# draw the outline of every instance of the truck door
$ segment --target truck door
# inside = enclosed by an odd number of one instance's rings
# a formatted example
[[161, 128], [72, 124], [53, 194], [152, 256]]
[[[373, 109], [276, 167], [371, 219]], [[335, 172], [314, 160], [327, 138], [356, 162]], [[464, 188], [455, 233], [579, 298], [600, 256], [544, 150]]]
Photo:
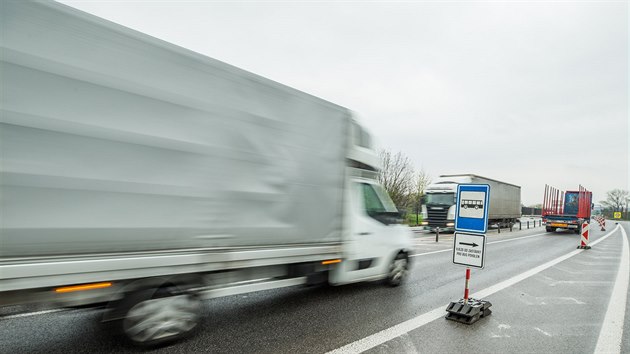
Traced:
[[388, 232], [391, 231], [388, 225], [388, 218], [392, 220], [398, 217], [398, 212], [388, 196], [385, 201], [380, 194], [384, 193], [379, 185], [366, 182], [356, 182], [352, 191], [353, 210], [350, 222], [350, 239], [346, 246], [346, 259], [343, 266], [344, 271], [341, 282], [349, 282], [381, 277], [387, 272], [394, 245], [394, 237], [388, 239]]

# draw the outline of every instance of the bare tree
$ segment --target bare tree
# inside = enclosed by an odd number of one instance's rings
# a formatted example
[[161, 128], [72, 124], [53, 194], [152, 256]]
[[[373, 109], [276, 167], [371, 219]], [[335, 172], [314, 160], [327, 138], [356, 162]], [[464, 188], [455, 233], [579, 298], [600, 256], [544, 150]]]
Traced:
[[607, 192], [607, 197], [606, 201], [602, 201], [601, 203], [604, 207], [613, 211], [622, 211], [626, 208], [628, 201], [630, 198], [630, 194], [627, 190], [615, 189]]
[[416, 224], [420, 223], [419, 222], [419, 214], [421, 209], [422, 199], [423, 195], [424, 197], [424, 192], [426, 188], [431, 182], [431, 177], [424, 169], [420, 169], [415, 176], [414, 194], [413, 201], [414, 211], [416, 215]]
[[414, 168], [409, 158], [401, 152], [394, 154], [390, 151], [383, 149], [379, 151], [379, 155], [382, 162], [382, 169], [379, 174], [379, 181], [387, 191], [398, 209], [401, 211], [406, 211], [412, 205], [414, 193], [414, 182], [415, 173]]

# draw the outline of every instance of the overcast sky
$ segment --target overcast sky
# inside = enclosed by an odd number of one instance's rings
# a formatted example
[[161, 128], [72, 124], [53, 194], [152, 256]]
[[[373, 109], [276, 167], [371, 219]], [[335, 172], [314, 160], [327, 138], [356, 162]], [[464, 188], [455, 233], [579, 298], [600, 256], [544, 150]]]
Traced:
[[526, 205], [541, 203], [545, 182], [563, 190], [577, 189], [580, 183], [593, 191], [595, 201], [604, 200], [606, 191], [616, 188], [629, 189], [628, 42], [628, 6], [627, 2], [436, 2], [333, 2], [99, 1], [62, 1], [71, 6], [228, 63], [347, 107], [356, 112], [382, 147], [408, 155], [416, 166], [436, 177], [441, 174], [473, 173], [522, 186], [522, 201]]

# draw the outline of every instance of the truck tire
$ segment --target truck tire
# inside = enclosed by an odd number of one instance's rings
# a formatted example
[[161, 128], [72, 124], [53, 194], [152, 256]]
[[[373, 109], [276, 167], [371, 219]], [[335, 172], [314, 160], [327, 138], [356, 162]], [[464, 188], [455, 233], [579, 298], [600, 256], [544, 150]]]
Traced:
[[403, 283], [407, 277], [408, 274], [409, 262], [408, 256], [403, 252], [400, 252], [392, 261], [389, 268], [389, 272], [386, 280], [386, 284], [392, 287], [396, 287]]
[[201, 301], [197, 294], [177, 291], [175, 287], [159, 287], [161, 288], [139, 290], [128, 295], [122, 302], [124, 318], [119, 321], [122, 332], [127, 339], [134, 345], [145, 347], [152, 347], [169, 343], [183, 338], [193, 332], [199, 322], [201, 306]]
[[547, 226], [546, 228], [546, 232], [555, 232], [555, 229], [551, 227]]

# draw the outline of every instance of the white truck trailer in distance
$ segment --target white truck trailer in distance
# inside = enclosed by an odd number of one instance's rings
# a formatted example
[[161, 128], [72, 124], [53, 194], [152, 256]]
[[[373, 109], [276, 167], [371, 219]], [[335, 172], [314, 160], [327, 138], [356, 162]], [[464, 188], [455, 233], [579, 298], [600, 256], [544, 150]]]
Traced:
[[442, 175], [426, 188], [422, 209], [423, 225], [431, 231], [435, 231], [438, 227], [442, 231], [454, 231], [457, 186], [461, 184], [488, 184], [490, 188], [488, 219], [489, 224], [497, 224], [501, 226], [514, 224], [521, 215], [521, 187], [515, 185], [472, 174], [457, 174], [453, 175]]
[[408, 272], [412, 237], [388, 195], [374, 178], [379, 164], [369, 136], [347, 109], [215, 60], [57, 3], [8, 1], [2, 4], [0, 49], [2, 80], [0, 142], [2, 152], [0, 163], [0, 306], [43, 301], [61, 306], [107, 303], [104, 321], [115, 321], [134, 344], [151, 345], [180, 338], [197, 326], [201, 299], [326, 280], [334, 285], [381, 279], [398, 286]]

